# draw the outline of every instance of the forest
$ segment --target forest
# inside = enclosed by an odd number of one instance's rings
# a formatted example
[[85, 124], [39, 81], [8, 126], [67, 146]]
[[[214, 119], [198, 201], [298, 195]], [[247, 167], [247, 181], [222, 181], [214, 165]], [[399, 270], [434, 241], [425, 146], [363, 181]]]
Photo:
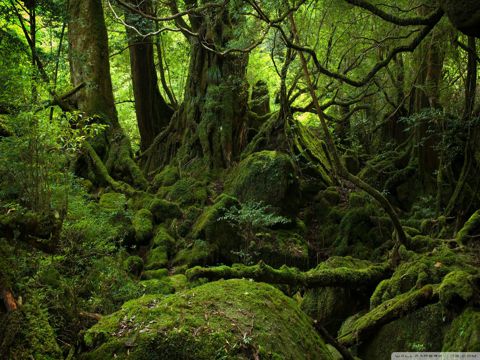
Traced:
[[0, 0], [0, 359], [25, 360], [179, 359], [192, 360], [250, 359], [291, 360], [389, 360], [394, 352], [480, 352], [480, 148], [480, 96], [477, 90], [480, 28], [480, 2], [474, 0]]

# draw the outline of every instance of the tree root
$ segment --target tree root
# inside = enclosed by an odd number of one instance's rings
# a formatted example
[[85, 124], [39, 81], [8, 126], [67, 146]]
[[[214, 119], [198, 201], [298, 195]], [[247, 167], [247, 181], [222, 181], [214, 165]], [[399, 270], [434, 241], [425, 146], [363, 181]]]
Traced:
[[254, 280], [268, 283], [292, 285], [293, 286], [302, 286], [310, 288], [332, 286], [339, 287], [376, 285], [382, 280], [391, 275], [391, 269], [386, 265], [373, 265], [367, 268], [361, 269], [356, 269], [344, 267], [329, 269], [313, 269], [306, 272], [302, 272], [295, 268], [283, 266], [279, 269], [273, 268], [260, 261], [258, 265], [248, 266], [237, 264], [231, 267], [227, 266], [222, 266], [207, 268], [198, 266], [191, 269], [187, 270], [186, 275], [189, 280], [204, 278], [211, 280], [238, 278], [249, 278]]
[[348, 327], [349, 332], [340, 333], [338, 340], [341, 345], [348, 347], [352, 346], [362, 341], [384, 325], [402, 317], [430, 304], [436, 303], [439, 299], [438, 293], [434, 289], [432, 285], [427, 285], [422, 288], [415, 291], [400, 295], [392, 299], [381, 304], [359, 318], [353, 321]]

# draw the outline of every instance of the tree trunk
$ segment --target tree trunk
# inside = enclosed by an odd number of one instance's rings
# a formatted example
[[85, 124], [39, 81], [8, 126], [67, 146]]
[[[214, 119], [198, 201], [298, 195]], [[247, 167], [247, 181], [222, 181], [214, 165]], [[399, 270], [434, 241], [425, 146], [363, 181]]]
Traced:
[[[154, 50], [152, 38], [140, 36], [136, 31], [126, 26], [130, 55], [131, 73], [133, 85], [137, 121], [141, 139], [140, 146], [141, 151], [148, 149], [157, 135], [167, 126], [173, 114], [173, 110], [168, 105], [160, 93], [157, 81], [157, 75], [154, 60]], [[136, 27], [143, 35], [153, 31], [155, 25], [138, 15], [127, 12], [126, 17], [127, 24]], [[148, 14], [152, 14], [151, 0], [142, 1], [138, 0], [131, 0], [130, 3], [144, 13]]]
[[[159, 163], [156, 158], [164, 156], [160, 165], [168, 163], [177, 155], [177, 162], [184, 164], [196, 157], [204, 160], [211, 169], [228, 167], [238, 158], [247, 141], [248, 87], [246, 80], [246, 69], [248, 61], [248, 54], [240, 52], [225, 52], [229, 42], [233, 38], [234, 28], [241, 25], [242, 18], [231, 16], [232, 3], [221, 7], [214, 7], [204, 11], [204, 17], [199, 17], [194, 15], [190, 16], [191, 31], [199, 36], [187, 35], [191, 44], [189, 72], [182, 105], [174, 115], [171, 129], [156, 139], [154, 146], [147, 150], [148, 156], [147, 164], [150, 169], [154, 168], [149, 162]], [[188, 1], [190, 6], [197, 6], [196, 1]]]
[[[94, 166], [93, 172], [98, 176], [95, 180], [103, 181], [113, 178], [104, 175], [105, 169], [114, 176], [125, 179], [142, 188], [146, 187], [147, 183], [142, 173], [132, 158], [130, 143], [119, 124], [114, 101], [110, 72], [107, 31], [104, 20], [102, 4], [102, 0], [70, 0], [68, 7], [69, 22], [68, 26], [69, 56], [72, 82], [74, 86], [85, 83], [84, 87], [74, 95], [77, 108], [88, 116], [94, 118], [98, 121], [107, 125], [106, 131], [100, 136], [91, 141], [92, 146], [87, 148], [87, 154], [93, 159], [93, 152], [98, 153], [98, 158], [88, 162]], [[105, 167], [99, 163], [100, 159], [105, 163]], [[107, 181], [108, 185], [113, 185]]]

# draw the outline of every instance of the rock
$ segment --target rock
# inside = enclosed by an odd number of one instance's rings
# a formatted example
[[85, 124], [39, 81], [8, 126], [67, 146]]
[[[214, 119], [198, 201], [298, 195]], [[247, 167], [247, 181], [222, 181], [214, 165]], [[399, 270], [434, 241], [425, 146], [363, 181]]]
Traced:
[[300, 189], [294, 165], [290, 157], [283, 153], [276, 151], [262, 151], [252, 154], [240, 162], [236, 169], [234, 169], [227, 179], [226, 184], [226, 192], [234, 196], [242, 203], [247, 201], [258, 202], [262, 202], [273, 207], [280, 209], [282, 213], [291, 215], [296, 212], [299, 199]]
[[269, 285], [245, 280], [230, 280], [213, 282], [169, 296], [149, 295], [125, 303], [120, 311], [104, 317], [88, 331], [83, 339], [90, 350], [80, 358], [97, 360], [106, 359], [185, 359], [206, 360], [222, 358], [229, 359], [259, 359], [322, 360], [332, 359], [332, 355], [313, 327], [310, 320], [298, 307], [295, 301], [287, 297], [277, 289]]

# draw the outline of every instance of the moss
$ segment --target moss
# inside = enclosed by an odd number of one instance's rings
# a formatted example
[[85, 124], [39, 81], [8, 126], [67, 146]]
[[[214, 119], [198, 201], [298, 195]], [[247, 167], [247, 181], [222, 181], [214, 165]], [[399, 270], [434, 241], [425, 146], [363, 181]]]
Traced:
[[179, 180], [172, 185], [159, 188], [157, 194], [162, 197], [170, 201], [177, 202], [180, 206], [193, 205], [203, 205], [207, 202], [208, 196], [208, 188], [205, 182], [195, 180], [193, 177], [187, 177]]
[[404, 294], [399, 295], [391, 299], [372, 309], [367, 313], [357, 318], [353, 321], [345, 322], [340, 329], [338, 338], [341, 343], [346, 346], [350, 346], [366, 339], [369, 335], [373, 333], [384, 325], [413, 312], [422, 307], [436, 302], [438, 299], [431, 285], [427, 285], [418, 290], [414, 290]]
[[471, 245], [475, 240], [475, 235], [478, 235], [480, 228], [480, 210], [477, 210], [467, 221], [461, 229], [456, 236], [456, 239], [459, 244], [466, 245]]
[[212, 255], [212, 250], [208, 243], [204, 241], [200, 240], [196, 240], [190, 248], [183, 249], [178, 252], [173, 259], [172, 264], [176, 266], [180, 266], [184, 265], [188, 267], [201, 264], [206, 264]]
[[162, 170], [162, 171], [155, 176], [152, 183], [152, 188], [157, 189], [163, 186], [170, 186], [174, 184], [175, 182], [179, 180], [179, 175], [178, 171], [176, 167], [172, 165], [166, 165]]
[[[354, 314], [360, 310], [368, 307], [369, 302], [368, 291], [359, 287], [352, 286], [343, 288], [337, 287], [327, 287], [308, 289], [305, 294], [301, 306], [302, 310], [308, 315], [323, 325], [330, 333], [335, 334], [338, 330], [342, 322], [348, 317]], [[338, 257], [332, 257], [320, 265], [321, 269], [349, 268], [356, 269], [367, 269], [374, 264], [367, 261], [357, 259], [349, 257], [344, 258]]]
[[107, 210], [120, 211], [124, 211], [126, 207], [127, 200], [125, 195], [120, 193], [113, 192], [110, 192], [102, 194], [99, 200], [99, 206]]
[[431, 352], [439, 352], [442, 348], [442, 343], [449, 324], [443, 320], [444, 316], [442, 306], [438, 304], [433, 304], [425, 307], [383, 326], [370, 337], [359, 348], [358, 353], [361, 359], [368, 360], [377, 360], [390, 359], [393, 352], [416, 352], [420, 351]]
[[257, 241], [249, 247], [249, 251], [256, 254], [253, 258], [257, 261], [262, 260], [272, 266], [280, 266], [284, 264], [288, 266], [295, 266], [301, 268], [308, 268], [308, 244], [303, 235], [301, 230], [297, 228], [295, 229], [281, 229], [271, 230], [257, 235]]
[[168, 278], [164, 278], [162, 279], [155, 279], [143, 280], [139, 282], [139, 285], [142, 290], [144, 294], [161, 294], [166, 295], [174, 293], [176, 289], [172, 285]]
[[480, 352], [480, 310], [469, 307], [464, 310], [452, 323], [445, 337], [442, 351], [447, 352]]
[[331, 357], [324, 343], [314, 330], [308, 317], [301, 312], [295, 302], [270, 285], [243, 280], [231, 280], [210, 283], [190, 290], [165, 297], [150, 295], [125, 303], [121, 310], [109, 316], [104, 317], [85, 334], [85, 342], [91, 350], [82, 359], [112, 359], [115, 353], [116, 359], [190, 359], [201, 360], [224, 358], [246, 359], [257, 357], [264, 359], [330, 359]]
[[175, 274], [177, 275], [173, 275], [169, 276], [169, 279], [176, 292], [181, 291], [186, 289], [188, 285], [188, 281], [185, 275], [181, 274]]
[[135, 231], [135, 239], [137, 243], [141, 245], [146, 244], [149, 242], [153, 235], [153, 215], [149, 210], [145, 209], [141, 209], [136, 212], [133, 219], [132, 223]]
[[475, 287], [474, 283], [473, 276], [464, 271], [458, 270], [449, 273], [445, 276], [438, 290], [441, 303], [447, 308], [461, 308], [473, 298], [478, 291]]
[[143, 272], [141, 277], [142, 279], [143, 280], [160, 279], [164, 278], [168, 276], [168, 269], [164, 268], [160, 268], [162, 269], [151, 270], [147, 270]]
[[163, 247], [157, 247], [150, 249], [147, 254], [145, 263], [145, 267], [147, 270], [151, 270], [165, 268], [168, 264], [168, 257], [166, 249]]
[[143, 259], [138, 256], [129, 256], [124, 262], [124, 267], [127, 272], [136, 276], [139, 276], [143, 269], [144, 265]]
[[418, 289], [428, 284], [440, 284], [445, 276], [452, 271], [457, 270], [461, 270], [473, 274], [477, 272], [476, 268], [474, 264], [474, 260], [470, 254], [466, 253], [457, 252], [445, 246], [441, 246], [426, 254], [414, 254], [402, 264], [397, 267], [393, 275], [390, 279], [384, 281], [379, 284], [371, 298], [371, 308], [378, 306], [379, 304], [396, 296], [407, 292], [413, 289]]
[[157, 227], [155, 235], [153, 239], [153, 243], [154, 247], [164, 246], [166, 249], [170, 249], [175, 243], [175, 239], [173, 238], [165, 227], [161, 226]]
[[381, 257], [389, 248], [385, 246], [386, 241], [391, 239], [392, 227], [390, 221], [379, 216], [378, 209], [370, 205], [360, 208], [353, 208], [347, 211], [340, 221], [338, 236], [335, 241], [333, 254], [338, 255], [354, 254], [358, 257], [373, 260]]
[[297, 207], [299, 199], [299, 185], [294, 165], [291, 159], [288, 155], [275, 151], [262, 151], [257, 153], [252, 154], [245, 159], [241, 161], [228, 177], [226, 183], [226, 192], [238, 198], [241, 203], [249, 201], [262, 202], [266, 204], [282, 210], [285, 214], [293, 214], [297, 211]]
[[231, 259], [231, 251], [238, 249], [241, 243], [240, 237], [237, 233], [236, 229], [225, 220], [219, 220], [225, 214], [226, 210], [234, 206], [238, 206], [238, 202], [235, 198], [225, 194], [221, 194], [215, 201], [213, 205], [205, 209], [196, 222], [193, 227], [189, 237], [193, 239], [203, 239], [215, 249], [217, 250], [217, 254], [220, 259]]
[[348, 200], [350, 207], [363, 207], [370, 203], [371, 203], [369, 196], [369, 195], [363, 192], [350, 192], [348, 196]]
[[157, 223], [161, 223], [168, 219], [177, 218], [182, 217], [182, 211], [178, 205], [169, 201], [161, 199], [154, 197], [147, 205], [148, 210], [152, 213], [154, 218]]

